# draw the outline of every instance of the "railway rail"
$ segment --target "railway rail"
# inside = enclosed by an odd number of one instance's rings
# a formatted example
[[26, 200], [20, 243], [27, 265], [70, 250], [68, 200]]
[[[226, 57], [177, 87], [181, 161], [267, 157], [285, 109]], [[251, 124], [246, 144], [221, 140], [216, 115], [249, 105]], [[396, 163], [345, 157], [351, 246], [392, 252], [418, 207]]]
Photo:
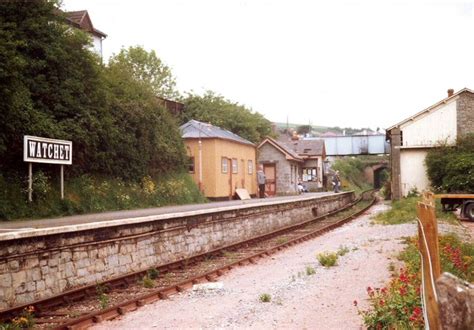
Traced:
[[109, 320], [126, 313], [135, 310], [141, 306], [162, 299], [166, 299], [172, 295], [190, 288], [195, 284], [213, 281], [233, 268], [251, 263], [256, 263], [260, 259], [283, 249], [323, 234], [346, 223], [366, 211], [375, 201], [372, 189], [363, 193], [352, 203], [342, 209], [318, 216], [299, 224], [283, 228], [261, 236], [255, 237], [181, 260], [159, 266], [155, 268], [128, 274], [105, 281], [95, 285], [90, 285], [67, 291], [49, 298], [36, 301], [26, 305], [18, 306], [0, 311], [0, 321], [8, 321], [20, 315], [27, 307], [34, 306], [36, 328], [72, 329], [84, 329], [104, 320]]

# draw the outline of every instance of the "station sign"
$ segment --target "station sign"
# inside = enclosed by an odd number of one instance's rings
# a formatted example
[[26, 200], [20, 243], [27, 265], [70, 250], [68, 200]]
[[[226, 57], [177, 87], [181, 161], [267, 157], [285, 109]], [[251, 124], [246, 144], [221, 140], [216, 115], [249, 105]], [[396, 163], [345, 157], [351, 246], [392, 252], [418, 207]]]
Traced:
[[26, 162], [45, 163], [67, 165], [72, 165], [72, 141], [61, 140], [32, 136], [24, 135], [24, 161]]

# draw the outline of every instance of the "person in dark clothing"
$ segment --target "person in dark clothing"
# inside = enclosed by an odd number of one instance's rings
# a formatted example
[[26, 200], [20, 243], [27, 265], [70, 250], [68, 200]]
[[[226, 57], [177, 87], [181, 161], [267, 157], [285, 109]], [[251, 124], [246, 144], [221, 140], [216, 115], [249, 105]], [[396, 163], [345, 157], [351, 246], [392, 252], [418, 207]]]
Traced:
[[334, 192], [337, 193], [341, 192], [340, 191], [340, 182], [339, 171], [336, 171], [333, 177]]
[[261, 165], [260, 164], [259, 169], [257, 172], [257, 179], [259, 190], [259, 197], [261, 198], [265, 198], [265, 188], [266, 178], [265, 174], [263, 170], [263, 166]]

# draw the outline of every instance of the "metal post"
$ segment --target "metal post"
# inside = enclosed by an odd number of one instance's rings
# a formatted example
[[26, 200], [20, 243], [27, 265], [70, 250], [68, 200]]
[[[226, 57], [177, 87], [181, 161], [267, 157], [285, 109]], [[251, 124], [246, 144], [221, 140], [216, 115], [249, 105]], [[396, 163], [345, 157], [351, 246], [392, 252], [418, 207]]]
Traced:
[[61, 192], [61, 198], [63, 201], [64, 197], [64, 165], [61, 165], [60, 172], [60, 176]]
[[32, 192], [33, 188], [32, 187], [33, 183], [32, 168], [32, 164], [33, 163], [29, 162], [29, 174], [28, 191], [28, 201], [31, 202], [32, 202]]

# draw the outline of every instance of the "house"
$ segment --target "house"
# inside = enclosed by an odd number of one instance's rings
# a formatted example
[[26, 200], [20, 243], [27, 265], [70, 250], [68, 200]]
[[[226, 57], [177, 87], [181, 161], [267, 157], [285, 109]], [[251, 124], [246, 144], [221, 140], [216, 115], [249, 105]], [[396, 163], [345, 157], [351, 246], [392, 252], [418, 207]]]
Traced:
[[102, 59], [103, 55], [103, 51], [102, 42], [107, 36], [107, 35], [94, 27], [91, 20], [87, 10], [81, 10], [79, 11], [75, 11], [65, 12], [66, 22], [70, 25], [85, 31], [91, 35], [93, 45], [93, 49]]
[[391, 187], [393, 199], [399, 199], [403, 196], [407, 196], [413, 188], [420, 192], [429, 188], [430, 184], [426, 172], [424, 161], [429, 150], [441, 143], [454, 144], [457, 138], [469, 133], [474, 133], [474, 91], [465, 88], [455, 93], [452, 89], [448, 89], [448, 96], [435, 104], [408, 118], [392, 126], [386, 130], [386, 139], [390, 141], [391, 147], [391, 168], [392, 178]]
[[201, 122], [195, 120], [191, 120], [180, 127], [189, 160], [189, 172], [205, 196], [211, 199], [217, 200], [222, 199], [232, 199], [237, 188], [246, 188], [250, 195], [256, 195], [257, 190], [256, 173], [256, 148], [253, 143], [231, 132], [210, 124]]
[[268, 137], [257, 147], [258, 153], [258, 163], [263, 165], [267, 180], [266, 191], [267, 195], [285, 195], [294, 194], [298, 193], [297, 184], [301, 181], [308, 191], [313, 191], [323, 190], [324, 174], [324, 162], [326, 158], [326, 154], [324, 141], [319, 139], [305, 140], [300, 140], [294, 137], [289, 141], [277, 141]]

